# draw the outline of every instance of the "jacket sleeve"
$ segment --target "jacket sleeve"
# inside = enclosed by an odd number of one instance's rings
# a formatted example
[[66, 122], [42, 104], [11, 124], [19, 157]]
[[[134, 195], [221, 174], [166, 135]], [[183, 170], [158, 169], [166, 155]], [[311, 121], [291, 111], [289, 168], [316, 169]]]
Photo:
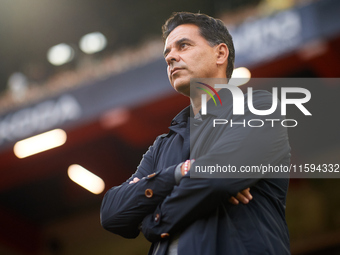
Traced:
[[[163, 233], [172, 234], [184, 229], [195, 221], [206, 216], [215, 211], [217, 207], [223, 203], [226, 203], [229, 197], [246, 188], [254, 186], [264, 176], [261, 174], [240, 173], [239, 178], [228, 178], [227, 174], [222, 178], [191, 178], [187, 175], [183, 177], [181, 181], [157, 208], [154, 213], [146, 216], [143, 221], [142, 228], [142, 232], [149, 241], [155, 242], [160, 240]], [[258, 166], [267, 164], [276, 165], [289, 155], [290, 150], [286, 128], [277, 122], [272, 128], [272, 123], [268, 122], [263, 127], [255, 128], [245, 127], [238, 125], [219, 133], [217, 131], [218, 138], [214, 139], [210, 136], [215, 142], [208, 153], [196, 159], [189, 172], [192, 174], [196, 166], [216, 166], [216, 164], [227, 166], [229, 165], [234, 166], [238, 169], [242, 166]], [[245, 116], [233, 116], [234, 120], [239, 122], [246, 118], [266, 120], [269, 116], [255, 116], [248, 112]], [[269, 100], [259, 100], [256, 105], [256, 109], [268, 109], [271, 105], [261, 102], [266, 102]], [[280, 112], [280, 108], [270, 116], [271, 119], [282, 119]]]
[[[171, 192], [175, 184], [175, 180], [174, 173], [176, 165], [160, 170], [155, 172], [153, 156], [162, 138], [159, 136], [154, 143], [144, 155], [142, 160], [135, 173], [125, 182], [119, 186], [114, 187], [107, 191], [102, 201], [100, 217], [102, 226], [109, 231], [127, 238], [134, 238], [138, 236], [140, 231], [138, 227], [146, 215], [153, 212], [158, 204]], [[134, 177], [137, 177], [141, 180], [136, 183], [128, 184]]]

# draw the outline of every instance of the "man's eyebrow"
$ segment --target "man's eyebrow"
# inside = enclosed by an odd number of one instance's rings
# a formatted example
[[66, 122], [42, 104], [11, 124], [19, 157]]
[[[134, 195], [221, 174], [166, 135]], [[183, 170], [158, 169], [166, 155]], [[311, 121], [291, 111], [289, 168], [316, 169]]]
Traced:
[[[178, 40], [175, 42], [176, 47], [177, 46], [186, 41], [189, 42], [193, 42], [191, 39], [187, 38], [182, 38]], [[165, 49], [163, 53], [164, 57], [169, 53], [170, 49], [168, 48], [166, 49]]]

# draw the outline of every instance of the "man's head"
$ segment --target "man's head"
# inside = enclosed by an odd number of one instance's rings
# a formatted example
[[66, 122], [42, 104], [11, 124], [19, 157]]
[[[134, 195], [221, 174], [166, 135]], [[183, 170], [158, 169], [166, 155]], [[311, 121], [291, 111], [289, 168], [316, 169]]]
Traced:
[[190, 82], [190, 78], [221, 78], [225, 77], [230, 78], [234, 68], [234, 63], [235, 53], [232, 39], [227, 29], [221, 20], [215, 19], [204, 14], [198, 14], [182, 12], [178, 13], [174, 13], [166, 22], [163, 26], [163, 37], [165, 44], [164, 56], [168, 66], [168, 74], [170, 82], [177, 91], [187, 95], [189, 95], [188, 91]]

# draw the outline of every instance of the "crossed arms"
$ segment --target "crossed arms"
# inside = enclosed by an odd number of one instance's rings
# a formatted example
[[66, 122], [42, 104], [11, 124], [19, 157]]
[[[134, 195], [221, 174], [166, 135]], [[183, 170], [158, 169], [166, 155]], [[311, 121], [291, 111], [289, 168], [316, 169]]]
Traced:
[[[156, 151], [163, 137], [158, 137], [155, 142], [144, 156], [135, 174], [120, 186], [114, 187], [107, 192], [103, 200], [101, 211], [101, 222], [104, 228], [109, 231], [127, 238], [136, 238], [140, 231], [140, 223], [142, 223], [142, 232], [149, 241], [154, 242], [161, 240], [163, 232], [171, 234], [184, 229], [195, 221], [212, 213], [219, 206], [224, 203], [233, 202], [237, 199], [243, 202], [244, 198], [250, 199], [248, 187], [253, 187], [262, 177], [251, 178], [225, 178], [219, 179], [197, 178], [190, 178], [190, 171], [183, 177], [177, 186], [174, 174], [177, 164], [161, 169], [155, 169], [154, 163], [157, 155]], [[208, 153], [196, 159], [192, 166], [207, 163], [224, 165], [228, 163], [237, 167], [243, 165], [277, 164], [290, 152], [286, 129], [280, 126], [242, 129], [241, 125], [235, 128], [234, 132], [222, 132]], [[278, 110], [270, 118], [281, 119]], [[269, 109], [268, 103], [256, 107]]]

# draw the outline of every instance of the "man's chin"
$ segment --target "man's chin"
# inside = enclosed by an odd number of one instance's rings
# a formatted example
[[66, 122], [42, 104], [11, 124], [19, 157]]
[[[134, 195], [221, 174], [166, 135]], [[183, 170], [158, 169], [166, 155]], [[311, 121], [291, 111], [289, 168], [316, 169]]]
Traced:
[[177, 92], [182, 94], [187, 95], [189, 96], [190, 92], [190, 80], [176, 80], [172, 85], [173, 87]]

